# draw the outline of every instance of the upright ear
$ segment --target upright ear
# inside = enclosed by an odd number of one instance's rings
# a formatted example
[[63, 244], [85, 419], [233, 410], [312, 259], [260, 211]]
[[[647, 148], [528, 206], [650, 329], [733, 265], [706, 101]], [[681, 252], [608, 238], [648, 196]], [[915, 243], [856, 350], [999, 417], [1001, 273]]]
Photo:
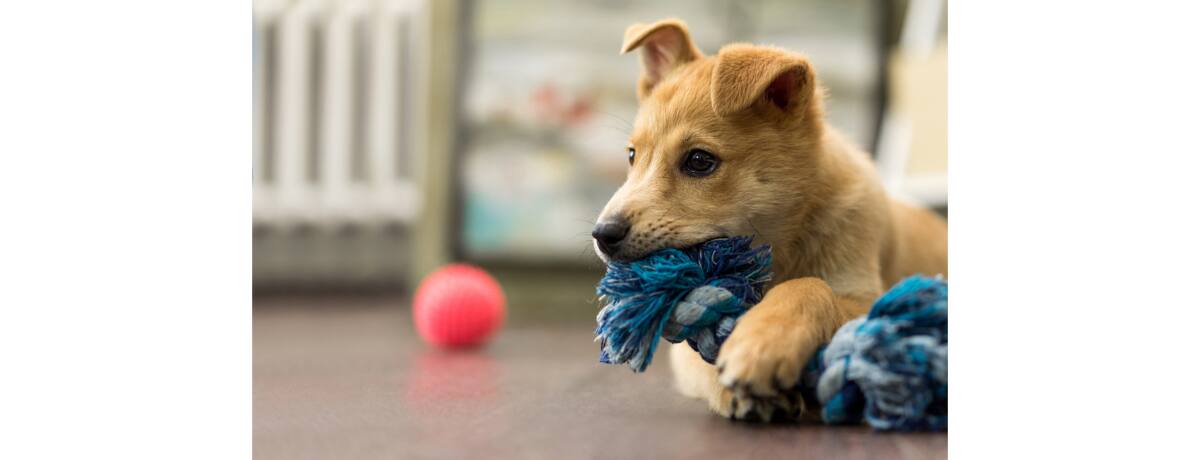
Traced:
[[643, 99], [651, 89], [677, 67], [704, 56], [692, 41], [685, 23], [677, 19], [664, 19], [649, 25], [636, 23], [626, 29], [621, 50], [622, 55], [640, 47], [643, 70], [638, 87], [638, 98]]
[[711, 94], [714, 111], [723, 117], [745, 110], [756, 104], [787, 114], [795, 113], [801, 108], [809, 105], [815, 92], [815, 79], [811, 65], [804, 56], [773, 48], [740, 44], [725, 46], [719, 53], [713, 73]]

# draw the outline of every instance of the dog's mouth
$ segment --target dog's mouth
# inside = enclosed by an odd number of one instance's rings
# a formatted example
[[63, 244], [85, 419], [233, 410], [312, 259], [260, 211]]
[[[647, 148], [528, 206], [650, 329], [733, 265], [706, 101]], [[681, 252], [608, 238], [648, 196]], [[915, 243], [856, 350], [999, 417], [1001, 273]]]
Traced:
[[594, 251], [601, 260], [606, 264], [613, 262], [628, 262], [645, 258], [656, 252], [667, 249], [675, 249], [684, 250], [703, 245], [712, 241], [730, 238], [730, 236], [725, 234], [719, 234], [692, 241], [672, 241], [664, 242], [653, 247], [624, 248], [611, 254], [606, 254], [600, 250], [595, 241], [593, 241], [593, 245]]

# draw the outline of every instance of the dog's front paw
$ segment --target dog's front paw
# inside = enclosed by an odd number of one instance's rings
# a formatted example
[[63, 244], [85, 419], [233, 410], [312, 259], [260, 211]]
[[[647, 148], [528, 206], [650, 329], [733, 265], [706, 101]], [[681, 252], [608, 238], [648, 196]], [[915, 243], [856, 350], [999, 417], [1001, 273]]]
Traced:
[[763, 421], [795, 421], [800, 419], [804, 413], [803, 399], [795, 389], [800, 378], [804, 362], [801, 355], [804, 351], [801, 344], [778, 333], [777, 328], [758, 329], [751, 334], [752, 327], [746, 328], [740, 325], [721, 347], [717, 360], [718, 382], [723, 388], [713, 408], [717, 413], [734, 420]]
[[804, 364], [815, 349], [804, 337], [803, 327], [792, 323], [772, 323], [753, 320], [756, 318], [742, 318], [750, 321], [741, 321], [721, 348], [716, 362], [719, 383], [743, 399], [775, 398], [791, 393], [799, 381]]
[[798, 387], [805, 365], [816, 351], [819, 344], [828, 340], [835, 324], [841, 324], [833, 292], [825, 282], [815, 278], [800, 278], [787, 281], [772, 288], [761, 301], [742, 316], [719, 350], [716, 362], [716, 384], [730, 394], [729, 413], [734, 419], [752, 411], [767, 410], [762, 405], [785, 409], [789, 412], [803, 417], [803, 400]]
[[780, 392], [777, 396], [767, 397], [756, 397], [743, 393], [739, 393], [723, 387], [710, 402], [711, 409], [719, 415], [733, 420], [767, 422], [774, 421], [795, 421], [800, 420], [804, 413], [804, 401], [796, 392]]

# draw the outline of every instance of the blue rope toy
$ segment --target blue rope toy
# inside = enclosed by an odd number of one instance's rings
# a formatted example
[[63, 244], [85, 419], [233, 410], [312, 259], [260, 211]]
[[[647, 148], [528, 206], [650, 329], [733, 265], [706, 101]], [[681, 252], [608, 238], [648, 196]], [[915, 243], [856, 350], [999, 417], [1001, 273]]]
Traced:
[[[903, 280], [877, 300], [868, 314], [841, 326], [829, 344], [819, 350], [808, 363], [796, 389], [810, 405], [821, 407], [823, 420], [830, 424], [853, 424], [865, 421], [876, 429], [906, 431], [947, 429], [947, 285], [944, 279], [916, 276]], [[687, 342], [707, 362], [714, 363], [720, 348], [742, 314], [760, 301], [770, 277], [771, 253], [767, 244], [752, 248], [749, 236], [715, 239], [688, 249], [663, 249], [637, 261], [611, 263], [596, 292], [607, 305], [598, 314], [597, 341], [601, 343], [600, 363], [627, 364], [636, 372], [643, 372], [652, 360], [660, 337], [672, 343]]]

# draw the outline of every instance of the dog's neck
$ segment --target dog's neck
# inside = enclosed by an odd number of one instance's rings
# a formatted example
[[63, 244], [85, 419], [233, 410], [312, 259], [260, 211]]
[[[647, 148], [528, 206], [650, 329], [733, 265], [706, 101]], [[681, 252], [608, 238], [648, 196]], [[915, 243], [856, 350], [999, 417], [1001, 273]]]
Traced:
[[874, 170], [864, 153], [860, 151], [839, 132], [825, 123], [821, 123], [818, 139], [806, 148], [819, 164], [815, 169], [824, 172], [811, 183], [805, 185], [802, 198], [798, 200], [764, 231], [764, 239], [773, 246], [773, 268], [777, 281], [806, 276], [828, 277], [841, 267], [850, 265], [851, 254], [847, 254], [846, 246], [831, 246], [822, 243], [846, 240], [848, 235], [865, 233], [853, 227], [873, 224], [872, 220], [863, 218], [859, 204], [866, 202], [870, 195], [882, 192], [869, 180]]

